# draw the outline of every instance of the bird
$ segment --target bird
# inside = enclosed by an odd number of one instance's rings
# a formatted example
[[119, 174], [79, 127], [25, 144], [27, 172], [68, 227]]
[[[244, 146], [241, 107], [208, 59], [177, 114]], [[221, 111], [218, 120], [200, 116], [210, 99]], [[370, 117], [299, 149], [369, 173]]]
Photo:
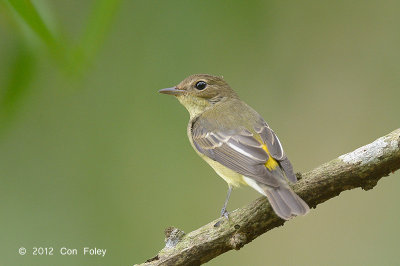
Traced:
[[221, 177], [228, 183], [228, 192], [220, 216], [229, 219], [227, 208], [228, 202], [233, 188], [243, 186], [249, 186], [261, 194], [266, 196], [276, 215], [283, 219], [288, 220], [296, 216], [308, 214], [309, 210], [307, 203], [296, 194], [289, 185], [289, 181], [294, 184], [297, 180], [292, 165], [284, 151], [280, 140], [261, 115], [239, 98], [237, 94], [222, 77], [205, 74], [195, 74], [187, 77], [176, 86], [159, 90], [160, 93], [175, 96], [178, 100], [189, 112], [190, 117], [187, 129], [187, 135], [192, 146], [199, 156], [207, 162], [215, 171]]

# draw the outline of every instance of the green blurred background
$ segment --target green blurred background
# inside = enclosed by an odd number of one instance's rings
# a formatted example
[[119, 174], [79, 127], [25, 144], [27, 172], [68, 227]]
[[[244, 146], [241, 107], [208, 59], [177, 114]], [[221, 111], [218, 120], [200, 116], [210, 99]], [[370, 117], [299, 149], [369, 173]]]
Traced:
[[[0, 0], [0, 265], [132, 265], [153, 257], [163, 246], [163, 229], [172, 225], [189, 232], [217, 218], [225, 198], [227, 186], [193, 151], [186, 137], [188, 114], [173, 97], [157, 94], [158, 89], [174, 85], [190, 74], [203, 73], [222, 75], [246, 102], [256, 109], [277, 132], [297, 171], [305, 171], [365, 144], [399, 127], [400, 67], [400, 1], [394, 1], [155, 1], [60, 1], [11, 1]], [[399, 194], [400, 174], [396, 173], [381, 180], [376, 188], [367, 192], [358, 189], [346, 192], [311, 211], [307, 216], [297, 218], [258, 238], [238, 252], [231, 251], [211, 261], [209, 265], [400, 265]], [[234, 192], [229, 205], [229, 211], [244, 205], [260, 195], [246, 188]], [[54, 247], [54, 256], [18, 255], [18, 248], [25, 247], [30, 252], [35, 247]], [[81, 251], [84, 246], [108, 249], [105, 258], [83, 256]], [[60, 247], [78, 248], [79, 256], [60, 256]]]

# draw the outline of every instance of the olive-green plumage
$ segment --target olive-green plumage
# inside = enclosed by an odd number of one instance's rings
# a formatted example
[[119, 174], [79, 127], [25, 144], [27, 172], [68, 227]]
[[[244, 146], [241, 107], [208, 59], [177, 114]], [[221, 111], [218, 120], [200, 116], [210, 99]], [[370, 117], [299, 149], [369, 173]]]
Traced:
[[284, 152], [281, 144], [275, 133], [258, 113], [240, 99], [223, 78], [205, 74], [197, 74], [188, 77], [174, 87], [160, 90], [161, 93], [174, 95], [189, 112], [190, 118], [187, 131], [190, 142], [195, 150], [229, 185], [228, 196], [221, 214], [227, 216], [226, 207], [232, 187], [237, 187], [241, 185], [248, 185], [267, 197], [276, 214], [284, 219], [289, 219], [294, 216], [306, 214], [309, 210], [308, 205], [290, 189], [287, 181], [296, 182], [296, 178], [293, 172], [292, 166]]

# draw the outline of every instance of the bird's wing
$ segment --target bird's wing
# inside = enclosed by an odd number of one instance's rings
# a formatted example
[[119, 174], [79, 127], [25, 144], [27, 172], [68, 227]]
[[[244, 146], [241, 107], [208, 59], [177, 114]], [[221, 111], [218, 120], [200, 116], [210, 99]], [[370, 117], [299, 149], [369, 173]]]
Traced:
[[260, 136], [263, 142], [267, 145], [270, 155], [276, 160], [277, 160], [284, 171], [288, 180], [294, 183], [297, 179], [293, 171], [293, 167], [287, 157], [277, 136], [273, 130], [269, 126], [265, 121], [261, 120], [255, 124], [254, 129]]
[[197, 150], [201, 153], [229, 168], [243, 175], [251, 178], [266, 185], [274, 187], [279, 187], [281, 183], [279, 176], [274, 175], [265, 165], [270, 158], [268, 154], [263, 148], [263, 143], [261, 143], [255, 138], [253, 133], [246, 129], [242, 128], [231, 130], [216, 130], [207, 126], [207, 123], [193, 123], [191, 130], [193, 143]]
[[259, 121], [261, 122], [255, 124], [254, 129], [260, 136], [262, 140], [267, 146], [270, 153], [273, 158], [280, 161], [286, 157], [281, 144], [278, 138], [274, 132], [268, 125], [265, 121]]

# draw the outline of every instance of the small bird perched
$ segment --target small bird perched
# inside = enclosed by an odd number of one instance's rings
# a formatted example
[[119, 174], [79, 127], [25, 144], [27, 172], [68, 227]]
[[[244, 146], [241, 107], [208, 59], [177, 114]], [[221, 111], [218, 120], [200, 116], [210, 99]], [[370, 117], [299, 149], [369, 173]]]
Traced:
[[281, 144], [275, 133], [258, 113], [240, 99], [223, 78], [205, 74], [196, 74], [188, 77], [181, 82], [177, 86], [160, 90], [159, 93], [174, 95], [188, 111], [190, 116], [187, 132], [190, 142], [195, 150], [228, 184], [229, 188], [225, 203], [221, 211], [221, 216], [229, 217], [226, 209], [232, 189], [241, 185], [248, 185], [267, 197], [275, 213], [283, 219], [287, 220], [294, 216], [306, 214], [309, 210], [308, 206], [289, 186], [287, 180], [293, 183], [297, 181], [292, 165], [284, 152]]

